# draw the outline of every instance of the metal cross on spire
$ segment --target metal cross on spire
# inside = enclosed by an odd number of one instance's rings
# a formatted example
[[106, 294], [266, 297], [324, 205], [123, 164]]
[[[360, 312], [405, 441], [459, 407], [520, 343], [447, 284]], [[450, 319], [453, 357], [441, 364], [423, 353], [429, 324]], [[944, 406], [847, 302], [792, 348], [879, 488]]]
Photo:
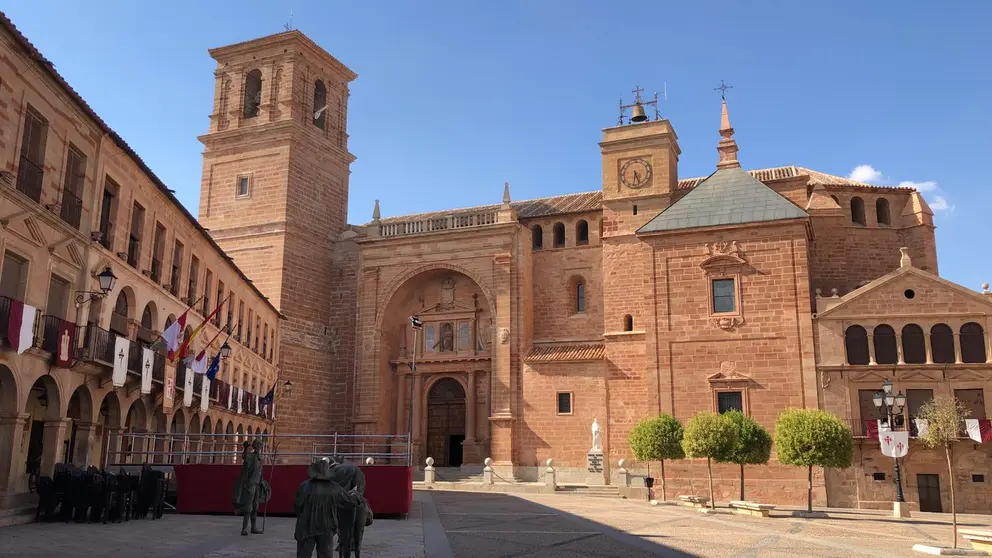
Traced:
[[635, 86], [635, 88], [632, 92], [634, 93], [635, 97], [635, 103], [640, 103], [641, 101], [640, 95], [644, 90], [638, 86]]
[[293, 15], [293, 11], [291, 10], [289, 19], [288, 23], [285, 24], [284, 27], [286, 31], [290, 31], [293, 29], [292, 25]]
[[721, 80], [721, 84], [713, 90], [717, 90], [721, 91], [721, 99], [725, 101], [725, 95], [726, 91], [733, 88], [733, 86], [726, 84], [724, 80]]

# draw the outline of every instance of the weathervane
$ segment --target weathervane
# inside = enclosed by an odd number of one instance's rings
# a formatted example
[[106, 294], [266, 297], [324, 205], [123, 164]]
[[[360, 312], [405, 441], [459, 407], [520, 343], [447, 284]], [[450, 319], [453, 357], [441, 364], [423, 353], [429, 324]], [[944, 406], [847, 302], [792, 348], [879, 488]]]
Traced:
[[726, 91], [733, 88], [733, 86], [726, 84], [724, 80], [721, 80], [721, 84], [718, 87], [714, 88], [714, 91], [719, 90], [721, 93], [721, 99], [725, 101], [725, 95]]
[[641, 94], [644, 90], [637, 85], [633, 91], [635, 98], [633, 103], [625, 106], [621, 97], [619, 104], [620, 106], [620, 114], [618, 120], [618, 126], [624, 125], [624, 118], [626, 109], [632, 109], [631, 115], [629, 119], [629, 123], [642, 122], [648, 120], [644, 110], [644, 105], [651, 105], [654, 109], [654, 120], [660, 120], [660, 114], [658, 106], [658, 93], [654, 93], [653, 100], [647, 101], [642, 101]]
[[287, 32], [292, 30], [293, 29], [292, 25], [293, 15], [293, 11], [291, 10], [289, 19], [288, 23], [285, 24], [284, 27]]

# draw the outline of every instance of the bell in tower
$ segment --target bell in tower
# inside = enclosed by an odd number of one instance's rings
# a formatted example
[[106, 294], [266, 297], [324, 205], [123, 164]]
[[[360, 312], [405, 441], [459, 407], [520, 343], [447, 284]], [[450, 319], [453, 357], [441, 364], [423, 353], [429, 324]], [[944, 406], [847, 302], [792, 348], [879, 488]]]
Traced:
[[652, 105], [654, 108], [655, 116], [654, 120], [660, 120], [660, 114], [658, 108], [658, 94], [655, 92], [653, 100], [646, 101], [642, 101], [640, 94], [644, 91], [638, 86], [633, 91], [635, 98], [634, 103], [629, 105], [624, 105], [622, 99], [620, 102], [620, 116], [618, 120], [618, 125], [624, 125], [625, 111], [631, 108], [631, 115], [628, 122], [630, 124], [645, 122], [649, 120], [645, 110], [645, 105]]
[[631, 122], [642, 122], [648, 120], [643, 107], [640, 103], [636, 103], [632, 109], [632, 115], [630, 119]]

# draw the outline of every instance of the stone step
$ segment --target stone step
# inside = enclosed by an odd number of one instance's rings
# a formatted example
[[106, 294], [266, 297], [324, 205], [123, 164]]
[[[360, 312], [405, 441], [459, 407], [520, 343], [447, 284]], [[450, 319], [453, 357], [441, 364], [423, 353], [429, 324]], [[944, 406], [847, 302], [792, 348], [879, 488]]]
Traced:
[[596, 486], [574, 485], [559, 485], [556, 490], [557, 494], [605, 498], [620, 498], [619, 488], [615, 486]]
[[33, 522], [35, 517], [36, 507], [32, 506], [31, 507], [9, 508], [0, 509], [0, 527], [24, 524]]

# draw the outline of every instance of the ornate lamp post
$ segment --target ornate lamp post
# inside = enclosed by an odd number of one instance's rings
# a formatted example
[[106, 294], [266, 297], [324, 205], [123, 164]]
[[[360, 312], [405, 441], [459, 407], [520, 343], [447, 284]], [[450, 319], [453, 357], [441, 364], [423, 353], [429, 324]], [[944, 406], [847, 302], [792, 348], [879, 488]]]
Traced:
[[99, 291], [77, 291], [76, 302], [76, 325], [79, 326], [81, 310], [83, 305], [93, 300], [98, 300], [107, 296], [113, 289], [116, 284], [117, 278], [109, 266], [105, 270], [98, 274], [97, 277], [99, 284]]
[[226, 340], [225, 341], [220, 349], [220, 354], [221, 358], [225, 360], [228, 359], [231, 354], [232, 350], [230, 346]]
[[[278, 421], [273, 420], [273, 426], [271, 435], [273, 442], [273, 456], [268, 481], [271, 488], [277, 459], [278, 449], [278, 443], [276, 440], [276, 430]], [[293, 392], [294, 384], [288, 380], [281, 386], [276, 385], [273, 390], [273, 401], [269, 404], [274, 407], [274, 402], [282, 395], [289, 395]], [[262, 530], [264, 533], [267, 516], [267, 501], [263, 513]], [[230, 352], [230, 346], [227, 351]], [[227, 346], [226, 341], [224, 346]], [[221, 350], [223, 353], [223, 346]]]
[[411, 377], [409, 391], [408, 431], [408, 466], [413, 466], [413, 440], [412, 435], [414, 427], [414, 387], [416, 379], [416, 363], [417, 349], [419, 341], [419, 334], [423, 327], [421, 320], [416, 316], [410, 316], [409, 320], [411, 327], [414, 331], [413, 351], [411, 365]]
[[[886, 420], [890, 430], [895, 430], [895, 417], [903, 415], [902, 414], [905, 403], [905, 397], [901, 391], [896, 395], [892, 394], [893, 387], [891, 380], [886, 379], [882, 386], [884, 392], [876, 392], [873, 398], [873, 402], [880, 413]], [[896, 502], [901, 503], [905, 503], [901, 479], [901, 471], [898, 458], [894, 458], [894, 470], [896, 489]]]

